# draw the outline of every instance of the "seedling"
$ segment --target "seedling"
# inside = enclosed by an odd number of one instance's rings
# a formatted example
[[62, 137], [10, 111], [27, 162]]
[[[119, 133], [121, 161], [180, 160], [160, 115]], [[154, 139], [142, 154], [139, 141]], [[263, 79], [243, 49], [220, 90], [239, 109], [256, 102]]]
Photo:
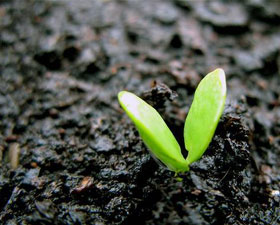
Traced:
[[195, 92], [193, 101], [186, 119], [184, 129], [184, 137], [185, 147], [188, 152], [188, 155], [186, 159], [182, 155], [180, 147], [174, 136], [158, 112], [154, 108], [132, 93], [125, 91], [121, 91], [118, 95], [119, 102], [121, 106], [134, 123], [139, 132], [140, 135], [153, 156], [158, 159], [170, 169], [176, 173], [185, 172], [189, 170], [189, 165], [194, 162], [200, 159], [210, 143], [214, 134], [223, 111], [226, 97], [226, 83], [224, 71], [221, 69], [216, 69], [216, 70], [206, 75], [199, 84]]

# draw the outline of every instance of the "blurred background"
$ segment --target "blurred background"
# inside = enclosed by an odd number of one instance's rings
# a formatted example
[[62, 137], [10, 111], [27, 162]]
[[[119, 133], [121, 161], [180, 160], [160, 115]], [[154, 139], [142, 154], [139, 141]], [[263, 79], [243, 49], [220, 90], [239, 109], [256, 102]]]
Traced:
[[[165, 0], [29, 0], [0, 1], [0, 209], [0, 220], [7, 224], [127, 224], [135, 223], [146, 224], [279, 224], [280, 120], [280, 1], [254, 0], [241, 1]], [[173, 174], [156, 165], [148, 154], [135, 129], [119, 107], [116, 95], [121, 90], [132, 91], [152, 104], [160, 111], [180, 143], [182, 143], [182, 128], [197, 85], [202, 78], [217, 67], [224, 68], [227, 77], [228, 93], [226, 112], [230, 112], [231, 120], [226, 115], [223, 121], [237, 121], [245, 120], [244, 124], [236, 122], [239, 127], [234, 130], [248, 153], [238, 169], [221, 170], [213, 177], [190, 172], [182, 183], [172, 179]], [[211, 169], [198, 165], [198, 171], [211, 171], [218, 167], [214, 165]], [[238, 155], [231, 153], [232, 165]], [[229, 132], [227, 138], [234, 138]], [[244, 139], [243, 130], [247, 132]]]

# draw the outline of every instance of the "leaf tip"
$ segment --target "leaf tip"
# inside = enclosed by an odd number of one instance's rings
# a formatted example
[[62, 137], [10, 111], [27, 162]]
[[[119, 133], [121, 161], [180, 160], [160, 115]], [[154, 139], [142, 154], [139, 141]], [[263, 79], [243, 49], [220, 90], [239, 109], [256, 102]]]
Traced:
[[118, 94], [118, 100], [121, 101], [123, 97], [127, 92], [125, 91], [120, 91]]
[[226, 93], [226, 78], [224, 70], [222, 68], [218, 68], [212, 72], [215, 76], [217, 76], [221, 83], [221, 86], [223, 95], [227, 94]]

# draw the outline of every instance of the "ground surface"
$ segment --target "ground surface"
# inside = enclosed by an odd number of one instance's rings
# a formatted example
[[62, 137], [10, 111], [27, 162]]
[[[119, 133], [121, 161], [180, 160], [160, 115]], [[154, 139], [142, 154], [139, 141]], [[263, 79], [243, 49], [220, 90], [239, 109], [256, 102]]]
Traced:
[[[195, 225], [210, 224], [279, 224], [280, 174], [280, 6], [279, 1], [254, 0], [229, 2], [176, 0], [172, 1], [149, 0], [39, 1], [1, 1], [0, 7], [0, 224], [191, 224]], [[221, 67], [226, 71], [228, 86], [228, 95], [226, 108], [213, 140], [203, 158], [192, 166], [190, 172], [182, 176], [183, 181], [176, 181], [173, 173], [161, 167], [151, 158], [131, 122], [118, 105], [116, 96], [119, 91], [126, 89], [140, 95], [157, 108], [176, 136], [179, 142], [183, 143], [182, 130], [195, 88], [202, 77], [217, 67]]]

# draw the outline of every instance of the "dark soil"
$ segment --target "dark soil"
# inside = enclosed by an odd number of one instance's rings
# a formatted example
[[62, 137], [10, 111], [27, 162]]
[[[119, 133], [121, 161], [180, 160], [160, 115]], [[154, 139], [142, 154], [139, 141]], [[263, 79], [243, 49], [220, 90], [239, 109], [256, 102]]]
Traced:
[[[280, 53], [280, 1], [255, 0], [237, 1], [139, 0], [82, 0], [56, 1], [19, 0], [15, 1], [1, 1], [0, 6], [0, 208], [0, 223], [9, 225], [22, 224], [188, 224], [194, 225], [213, 224], [280, 224]], [[190, 172], [182, 175], [182, 181], [178, 181], [172, 172], [160, 166], [152, 159], [133, 125], [118, 104], [116, 94], [122, 90], [129, 90], [144, 98], [158, 109], [176, 136], [178, 143], [183, 144], [183, 125], [197, 85], [203, 76], [217, 67], [223, 68], [227, 74], [228, 95], [226, 108], [212, 142], [202, 159], [191, 166]]]

